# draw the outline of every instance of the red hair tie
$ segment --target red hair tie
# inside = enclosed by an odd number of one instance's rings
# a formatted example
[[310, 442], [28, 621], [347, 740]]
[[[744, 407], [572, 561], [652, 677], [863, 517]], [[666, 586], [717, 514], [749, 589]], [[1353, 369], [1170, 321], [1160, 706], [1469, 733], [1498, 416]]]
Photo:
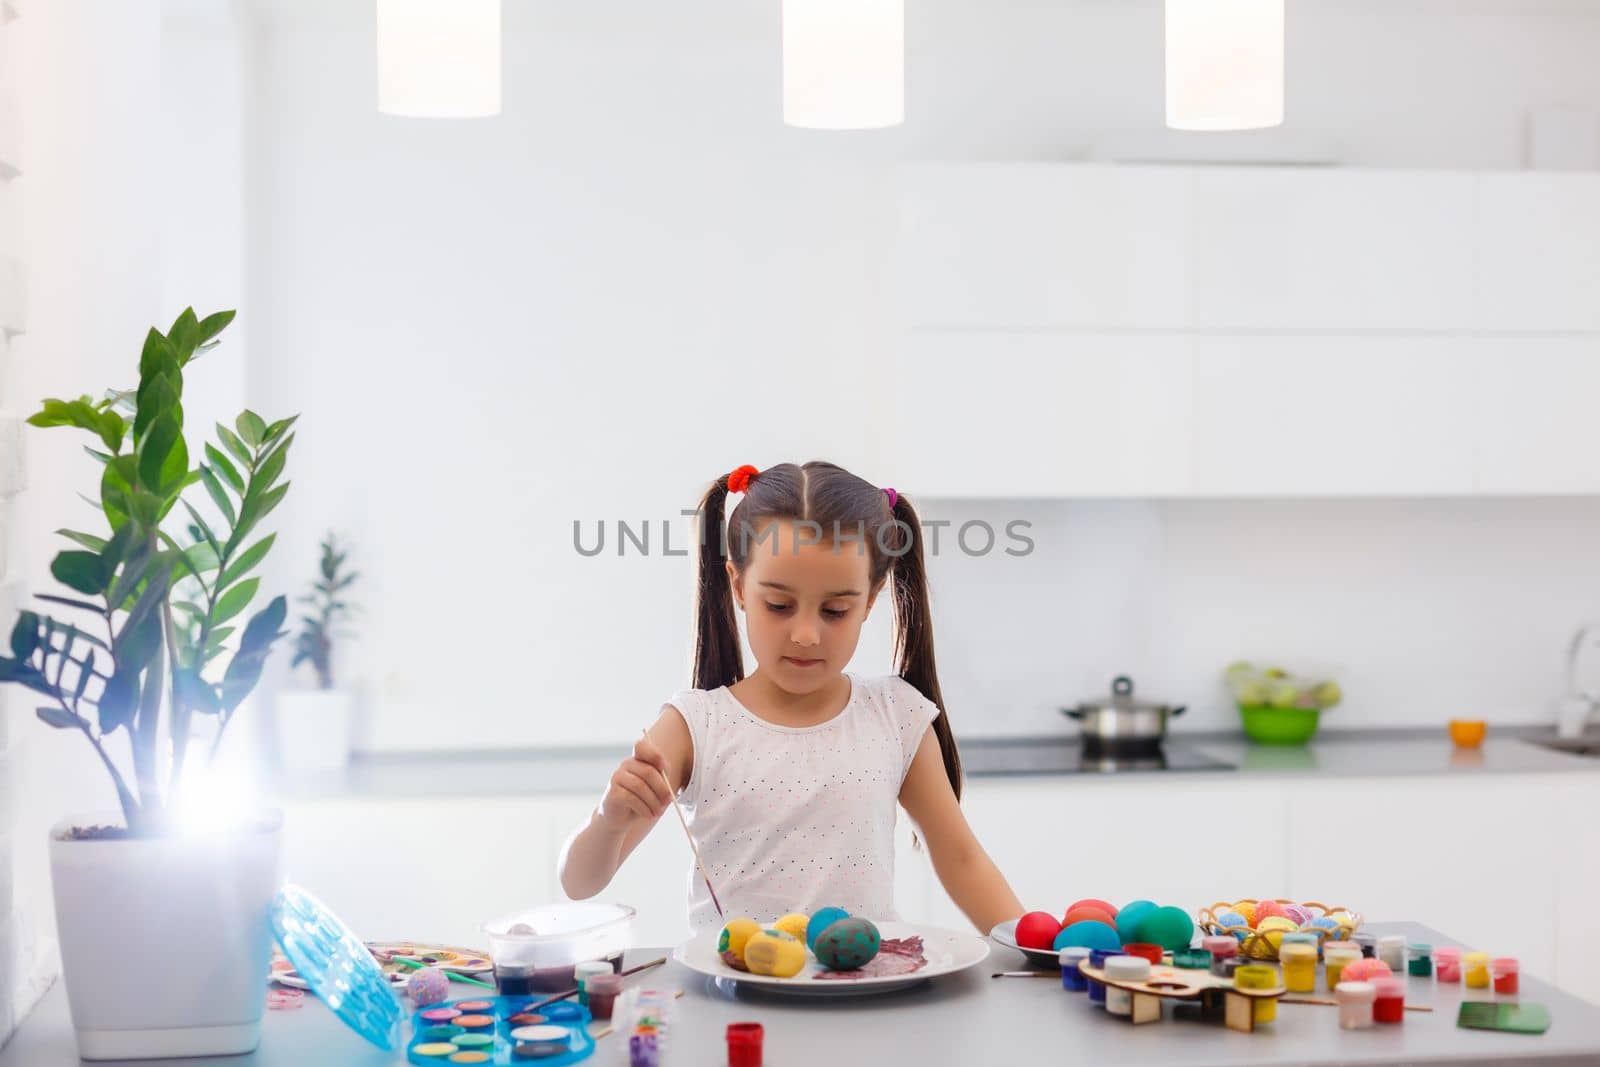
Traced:
[[752, 465], [745, 464], [738, 467], [727, 476], [727, 490], [732, 493], [742, 493], [746, 492], [750, 479], [760, 473], [758, 468]]
[[898, 495], [895, 489], [891, 487], [885, 487], [883, 491], [887, 494], [891, 510], [893, 510], [897, 504]]

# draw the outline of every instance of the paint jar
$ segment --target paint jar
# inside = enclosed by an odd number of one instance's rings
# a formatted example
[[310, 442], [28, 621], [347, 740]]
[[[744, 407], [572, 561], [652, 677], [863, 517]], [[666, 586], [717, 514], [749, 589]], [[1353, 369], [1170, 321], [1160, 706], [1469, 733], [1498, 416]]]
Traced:
[[571, 1045], [571, 1032], [564, 1027], [547, 1025], [514, 1028], [508, 1035], [514, 1043], [513, 1056], [519, 1059], [537, 1059], [551, 1057], [570, 1051]]
[[[1278, 970], [1271, 966], [1255, 964], [1241, 964], [1236, 969], [1233, 976], [1235, 988], [1243, 990], [1270, 989], [1276, 988], [1281, 984]], [[1274, 1021], [1276, 1017], [1276, 1000], [1271, 998], [1252, 998], [1253, 1020], [1257, 1025]]]
[[1407, 973], [1412, 977], [1431, 977], [1433, 973], [1432, 954], [1432, 945], [1425, 943], [1411, 943], [1408, 948], [1408, 958]]
[[583, 1006], [588, 1006], [588, 1001], [586, 987], [586, 980], [597, 975], [614, 973], [611, 964], [603, 961], [585, 961], [577, 964], [575, 968], [574, 979], [578, 991], [577, 1002]]
[[1219, 961], [1214, 961], [1213, 973], [1219, 976], [1230, 980], [1234, 978], [1239, 967], [1244, 966], [1250, 966], [1249, 961], [1237, 955], [1225, 957]]
[[1478, 989], [1486, 989], [1490, 987], [1489, 954], [1482, 952], [1469, 952], [1462, 955], [1462, 978], [1467, 988]]
[[1359, 948], [1364, 958], [1376, 958], [1376, 951], [1377, 939], [1375, 935], [1367, 934], [1356, 934], [1351, 938]]
[[1352, 946], [1343, 948], [1328, 947], [1324, 952], [1325, 977], [1328, 990], [1332, 993], [1340, 983], [1344, 967], [1362, 958], [1359, 949]]
[[1148, 960], [1152, 966], [1159, 966], [1164, 962], [1165, 952], [1162, 946], [1154, 944], [1133, 942], [1122, 945], [1121, 954]]
[[1280, 946], [1292, 944], [1304, 944], [1309, 945], [1316, 949], [1320, 948], [1320, 937], [1314, 931], [1295, 931], [1284, 933], [1280, 940]]
[[1173, 966], [1181, 969], [1200, 970], [1209, 970], [1212, 963], [1212, 955], [1208, 950], [1191, 948], [1178, 950], [1173, 953]]
[[1377, 979], [1370, 983], [1374, 987], [1373, 1018], [1376, 1023], [1385, 1024], [1397, 1024], [1404, 1021], [1404, 982], [1398, 978], [1390, 977]]
[[1342, 1029], [1353, 1030], [1373, 1028], [1374, 1022], [1374, 1006], [1377, 992], [1372, 982], [1341, 982], [1337, 986], [1334, 993], [1339, 1009], [1339, 1024]]
[[1308, 993], [1316, 991], [1317, 948], [1313, 945], [1304, 943], [1286, 943], [1280, 947], [1279, 956], [1285, 987], [1292, 993]]
[[593, 975], [587, 979], [588, 1009], [595, 1020], [610, 1020], [616, 998], [623, 988], [623, 978], [615, 973]]
[[1239, 947], [1238, 941], [1230, 935], [1209, 935], [1202, 938], [1201, 947], [1211, 954], [1214, 971], [1218, 961], [1224, 958], [1237, 955]]
[[1460, 948], [1447, 946], [1436, 949], [1434, 955], [1436, 974], [1436, 980], [1441, 983], [1460, 983], [1462, 976], [1461, 972], [1462, 952]]
[[1376, 957], [1389, 966], [1391, 973], [1398, 974], [1404, 973], [1406, 968], [1406, 942], [1404, 936], [1392, 935], [1386, 935], [1378, 939], [1376, 950]]
[[1088, 987], [1088, 978], [1080, 971], [1080, 964], [1090, 956], [1089, 949], [1081, 947], [1069, 947], [1061, 950], [1058, 957], [1061, 969], [1062, 988], [1070, 992], [1085, 992]]
[[1493, 987], [1496, 994], [1504, 996], [1518, 996], [1520, 966], [1517, 959], [1508, 957], [1494, 958], [1490, 964], [1493, 981]]
[[1106, 1010], [1112, 1014], [1131, 1017], [1133, 993], [1109, 984], [1111, 982], [1139, 982], [1148, 980], [1151, 972], [1151, 962], [1144, 957], [1121, 955], [1108, 958], [1105, 963], [1104, 972], [1108, 983], [1106, 990]]
[[[1089, 1002], [1103, 1005], [1106, 1000], [1106, 988], [1104, 983], [1093, 979], [1089, 979], [1087, 993]], [[1106, 961], [1113, 956], [1120, 955], [1120, 950], [1100, 950], [1096, 949], [1091, 951], [1089, 959], [1091, 968], [1103, 969]]]
[[728, 1067], [762, 1067], [764, 1031], [761, 1023], [747, 1022], [729, 1024], [726, 1031], [726, 1038], [728, 1053]]

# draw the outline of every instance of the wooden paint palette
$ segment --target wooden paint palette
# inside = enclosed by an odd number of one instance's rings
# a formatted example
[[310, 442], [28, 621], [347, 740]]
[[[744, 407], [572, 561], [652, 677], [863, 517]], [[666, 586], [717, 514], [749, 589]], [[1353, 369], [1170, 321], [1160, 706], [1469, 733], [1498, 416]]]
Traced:
[[1288, 991], [1282, 984], [1266, 989], [1237, 989], [1232, 979], [1212, 974], [1209, 970], [1192, 969], [1163, 966], [1152, 967], [1149, 978], [1138, 981], [1107, 980], [1102, 969], [1093, 967], [1086, 959], [1080, 965], [1080, 972], [1090, 979], [1132, 994], [1132, 1022], [1137, 1025], [1160, 1021], [1162, 1017], [1160, 1002], [1164, 999], [1200, 1002], [1203, 1013], [1220, 1014], [1228, 1028], [1244, 1032], [1253, 1032], [1262, 1013], [1257, 1001], [1275, 1001]]

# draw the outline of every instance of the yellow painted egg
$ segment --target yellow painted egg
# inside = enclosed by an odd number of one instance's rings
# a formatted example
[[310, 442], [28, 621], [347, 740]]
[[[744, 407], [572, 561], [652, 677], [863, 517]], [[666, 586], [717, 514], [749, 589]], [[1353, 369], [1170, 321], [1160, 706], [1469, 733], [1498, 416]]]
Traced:
[[793, 977], [805, 967], [807, 954], [804, 944], [783, 931], [768, 929], [752, 934], [745, 945], [745, 962], [752, 974], [773, 976], [783, 978]]
[[806, 933], [809, 920], [809, 916], [799, 913], [791, 913], [780, 918], [774, 924], [774, 928], [788, 934], [802, 942], [806, 941]]
[[718, 951], [731, 966], [742, 967], [745, 963], [745, 952], [749, 939], [761, 930], [760, 925], [753, 920], [746, 918], [736, 918], [729, 921], [720, 934], [718, 946]]
[[1257, 918], [1255, 902], [1245, 900], [1236, 902], [1233, 906], [1233, 910], [1243, 917], [1251, 927], [1255, 929]]
[[[1261, 920], [1256, 932], [1263, 935], [1253, 943], [1261, 956], [1275, 955], [1281, 946], [1283, 934], [1299, 929], [1293, 920], [1280, 916], [1270, 916]], [[1255, 951], [1250, 955], [1257, 955]]]

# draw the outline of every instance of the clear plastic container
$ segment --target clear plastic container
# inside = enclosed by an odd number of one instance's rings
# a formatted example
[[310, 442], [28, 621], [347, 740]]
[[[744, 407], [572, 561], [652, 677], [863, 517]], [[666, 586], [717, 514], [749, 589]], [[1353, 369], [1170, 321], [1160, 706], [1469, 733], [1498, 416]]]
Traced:
[[628, 906], [583, 901], [538, 906], [484, 923], [499, 993], [509, 996], [554, 993], [574, 988], [576, 965], [581, 962], [597, 960], [609, 963], [614, 971], [619, 970], [623, 953], [631, 944], [631, 927], [636, 911]]

